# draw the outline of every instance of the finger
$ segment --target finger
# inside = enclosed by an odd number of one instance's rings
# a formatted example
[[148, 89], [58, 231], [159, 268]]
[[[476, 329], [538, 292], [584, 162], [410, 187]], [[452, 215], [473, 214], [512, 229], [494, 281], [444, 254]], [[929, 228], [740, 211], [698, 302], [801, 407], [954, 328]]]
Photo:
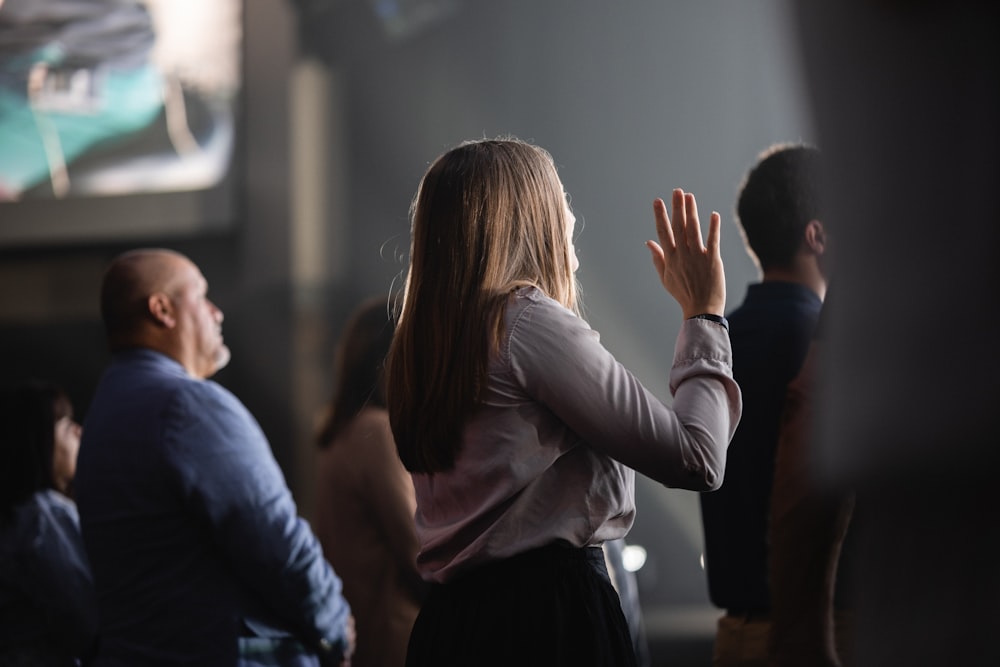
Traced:
[[675, 242], [675, 246], [680, 243], [685, 242], [685, 233], [684, 229], [686, 224], [685, 193], [679, 188], [672, 191], [672, 213], [671, 226]]
[[647, 241], [646, 246], [650, 249], [652, 260], [658, 276], [662, 278], [665, 268], [665, 256], [663, 250], [660, 245], [653, 241]]
[[710, 254], [718, 255], [720, 251], [721, 227], [721, 215], [717, 212], [713, 211], [710, 218], [708, 238], [707, 249]]
[[686, 241], [688, 246], [701, 250], [703, 247], [702, 235], [700, 228], [700, 222], [698, 218], [696, 200], [694, 194], [690, 193], [686, 193], [684, 198], [686, 218]]
[[673, 249], [676, 245], [669, 218], [667, 215], [666, 206], [662, 199], [658, 198], [654, 200], [654, 214], [657, 234], [662, 248]]

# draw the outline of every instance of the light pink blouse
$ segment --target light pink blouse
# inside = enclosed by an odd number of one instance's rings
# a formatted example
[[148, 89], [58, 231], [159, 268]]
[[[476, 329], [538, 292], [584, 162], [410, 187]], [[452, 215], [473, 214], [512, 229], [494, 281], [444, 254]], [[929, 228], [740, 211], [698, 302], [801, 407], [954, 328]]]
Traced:
[[741, 392], [733, 379], [729, 335], [720, 324], [700, 319], [685, 321], [678, 336], [670, 378], [672, 409], [653, 395], [600, 344], [598, 335], [580, 318], [535, 288], [521, 288], [509, 299], [500, 351], [492, 361], [485, 401], [466, 423], [455, 467], [449, 472], [413, 475], [417, 501], [416, 526], [420, 547], [418, 566], [424, 579], [444, 582], [472, 565], [510, 556], [561, 539], [577, 546], [595, 545], [626, 535], [634, 519], [634, 470], [668, 486], [701, 491], [717, 489], [723, 478], [726, 450], [741, 415]]

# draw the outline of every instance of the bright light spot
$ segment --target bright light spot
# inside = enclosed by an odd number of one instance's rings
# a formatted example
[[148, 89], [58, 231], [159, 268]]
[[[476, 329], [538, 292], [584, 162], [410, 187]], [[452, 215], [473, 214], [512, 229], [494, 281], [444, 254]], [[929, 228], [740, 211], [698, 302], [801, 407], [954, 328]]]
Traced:
[[647, 558], [647, 552], [643, 547], [636, 545], [628, 545], [624, 547], [622, 554], [623, 566], [628, 572], [636, 572], [644, 566]]
[[702, 570], [705, 570], [705, 557], [703, 552], [699, 557], [699, 562]]

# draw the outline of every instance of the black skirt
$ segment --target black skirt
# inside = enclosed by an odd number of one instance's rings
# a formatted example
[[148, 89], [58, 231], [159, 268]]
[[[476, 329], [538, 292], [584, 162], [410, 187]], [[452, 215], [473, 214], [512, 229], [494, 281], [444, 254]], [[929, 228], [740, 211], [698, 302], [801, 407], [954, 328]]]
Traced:
[[601, 548], [575, 548], [561, 543], [534, 550], [479, 567], [446, 584], [434, 584], [429, 591], [414, 626], [408, 646], [407, 667], [484, 667], [506, 665], [557, 667], [563, 665], [605, 667], [633, 667], [636, 663], [631, 638], [618, 596], [609, 579]]

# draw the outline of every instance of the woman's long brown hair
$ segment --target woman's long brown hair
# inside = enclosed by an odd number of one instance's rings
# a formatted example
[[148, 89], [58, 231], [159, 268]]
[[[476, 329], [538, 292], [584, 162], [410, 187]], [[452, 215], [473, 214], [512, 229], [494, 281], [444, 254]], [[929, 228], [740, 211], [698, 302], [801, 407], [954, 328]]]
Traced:
[[566, 198], [551, 157], [545, 150], [513, 138], [466, 142], [440, 156], [426, 172], [413, 203], [410, 260], [401, 313], [387, 360], [387, 407], [400, 458], [410, 472], [430, 473], [452, 469], [459, 450], [463, 425], [480, 400], [485, 387], [490, 354], [497, 349], [502, 331], [504, 307], [513, 288], [531, 284], [569, 308], [576, 310], [576, 286], [571, 264]]

